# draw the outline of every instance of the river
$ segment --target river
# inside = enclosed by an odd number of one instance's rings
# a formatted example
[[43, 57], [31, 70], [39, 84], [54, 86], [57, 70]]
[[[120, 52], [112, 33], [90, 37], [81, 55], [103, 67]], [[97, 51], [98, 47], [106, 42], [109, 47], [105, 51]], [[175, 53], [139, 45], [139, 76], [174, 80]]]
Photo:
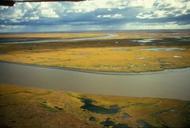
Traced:
[[53, 89], [80, 92], [97, 94], [112, 95], [126, 96], [143, 97], [151, 97], [170, 98], [175, 99], [190, 100], [190, 68], [169, 70], [161, 71], [157, 72], [139, 73], [133, 73], [129, 74], [121, 73], [123, 74], [117, 73], [111, 73], [107, 74], [99, 73], [91, 73], [78, 71], [74, 71], [65, 69], [61, 69], [49, 67], [50, 68], [37, 66], [19, 64], [0, 62], [0, 83], [14, 84], [19, 85]]
[[47, 38], [42, 39], [36, 38], [37, 39], [33, 38], [32, 39], [28, 38], [30, 39], [14, 38], [6, 38], [0, 39], [0, 44], [29, 44], [33, 43], [32, 44], [44, 43], [48, 43], [63, 42], [61, 43], [66, 42], [70, 42], [85, 41], [90, 41], [99, 40], [106, 39], [110, 39], [117, 36], [117, 34], [113, 33], [108, 33], [108, 34], [100, 36], [91, 37], [77, 38], [68, 38], [52, 39], [47, 39], [49, 38], [45, 39]]

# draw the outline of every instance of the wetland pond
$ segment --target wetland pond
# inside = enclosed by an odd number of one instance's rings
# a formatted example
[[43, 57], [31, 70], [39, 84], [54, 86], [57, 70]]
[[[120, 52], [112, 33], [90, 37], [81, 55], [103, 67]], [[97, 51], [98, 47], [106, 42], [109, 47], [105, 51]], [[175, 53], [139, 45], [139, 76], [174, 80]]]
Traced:
[[[47, 88], [59, 90], [64, 89], [62, 90], [70, 91], [86, 93], [100, 94], [107, 95], [132, 96], [137, 97], [151, 97], [170, 98], [175, 99], [190, 100], [190, 92], [189, 94], [190, 86], [190, 78], [189, 80], [190, 72], [190, 68], [168, 70], [156, 72], [138, 73], [105, 73], [101, 72], [99, 73], [95, 72], [93, 73], [87, 72], [83, 72], [57, 68], [35, 66], [29, 65], [17, 64], [2, 62], [0, 62], [0, 83], [14, 84], [18, 85], [38, 87], [43, 88]], [[100, 110], [104, 110], [101, 107]]]

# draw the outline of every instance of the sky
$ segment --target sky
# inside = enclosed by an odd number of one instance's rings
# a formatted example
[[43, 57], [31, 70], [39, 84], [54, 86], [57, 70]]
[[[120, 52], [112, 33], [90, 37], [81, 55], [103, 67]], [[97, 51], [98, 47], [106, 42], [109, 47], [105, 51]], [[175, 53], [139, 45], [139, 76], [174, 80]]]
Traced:
[[133, 30], [156, 29], [190, 29], [190, 0], [88, 0], [80, 2], [51, 2], [29, 3], [17, 3], [12, 7], [0, 6], [0, 32], [37, 32], [60, 31], [84, 31], [119, 30]]

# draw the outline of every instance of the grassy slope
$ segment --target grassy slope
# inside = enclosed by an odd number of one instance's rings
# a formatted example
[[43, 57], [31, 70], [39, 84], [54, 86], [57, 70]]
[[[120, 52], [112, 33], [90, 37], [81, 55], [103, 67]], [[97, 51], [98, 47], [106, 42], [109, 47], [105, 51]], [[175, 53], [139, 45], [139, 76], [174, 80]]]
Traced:
[[[114, 128], [133, 127], [152, 127], [150, 126], [159, 127], [185, 127], [190, 126], [189, 121], [190, 117], [190, 102], [186, 101], [172, 100], [168, 99], [144, 98], [120, 97], [110, 96], [101, 96], [85, 94], [81, 94], [70, 92], [47, 90], [43, 89], [31, 88], [26, 88], [18, 86], [4, 85], [0, 85], [0, 127], [15, 128], [82, 128], [100, 128], [104, 125], [110, 125], [115, 123]], [[93, 100], [92, 104], [91, 104], [87, 110], [82, 109], [82, 105], [84, 108], [84, 103], [80, 98]], [[112, 113], [107, 113], [112, 106], [116, 106], [120, 109]]]

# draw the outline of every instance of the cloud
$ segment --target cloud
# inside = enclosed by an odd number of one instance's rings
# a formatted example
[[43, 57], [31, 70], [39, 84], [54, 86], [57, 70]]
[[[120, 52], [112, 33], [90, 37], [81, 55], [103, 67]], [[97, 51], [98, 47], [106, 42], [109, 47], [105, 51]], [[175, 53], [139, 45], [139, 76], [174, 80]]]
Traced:
[[107, 14], [105, 15], [100, 15], [96, 16], [99, 18], [103, 18], [116, 19], [121, 19], [125, 17], [121, 14]]
[[[161, 26], [166, 25], [165, 27], [169, 29], [174, 28], [190, 28], [187, 24], [190, 24], [190, 1], [186, 0], [88, 0], [74, 3], [68, 2], [50, 2], [42, 3], [44, 2], [36, 3], [18, 3], [13, 7], [0, 7], [0, 26], [9, 26], [7, 30], [11, 31], [11, 27], [13, 30], [15, 25], [16, 26], [23, 29], [17, 29], [23, 31], [30, 31], [34, 28], [38, 31], [47, 31], [54, 28], [66, 30], [74, 30], [91, 29], [98, 30], [117, 29], [126, 29], [133, 28], [129, 26], [129, 25], [134, 26], [134, 30], [135, 29], [141, 29], [148, 28], [152, 29], [157, 28], [165, 28]], [[3, 27], [4, 31], [7, 27]], [[128, 24], [128, 27], [123, 27], [127, 25]], [[171, 28], [167, 27], [166, 26], [171, 26]], [[46, 29], [47, 26], [50, 29]]]
[[23, 3], [18, 3], [14, 6], [16, 7], [10, 7], [4, 8], [6, 7], [0, 7], [0, 12], [1, 10], [0, 17], [1, 15], [1, 20], [3, 19], [17, 22], [21, 22], [31, 20], [37, 20], [41, 18], [59, 18], [59, 16], [55, 10], [56, 6], [55, 2], [54, 4], [55, 4], [54, 8], [52, 4], [46, 3], [40, 2], [42, 3], [37, 3], [33, 4], [31, 3], [27, 3], [21, 4]]
[[72, 7], [69, 10], [69, 12], [83, 13], [90, 12], [94, 11], [98, 9], [107, 9], [109, 10], [115, 8], [122, 9], [126, 7], [128, 3], [128, 0], [88, 0], [86, 1], [74, 3]]
[[140, 19], [153, 19], [158, 18], [171, 17], [175, 17], [188, 14], [190, 10], [190, 1], [178, 0], [156, 0], [152, 6], [151, 9], [144, 10], [143, 12], [139, 13], [136, 17]]
[[155, 0], [131, 0], [128, 4], [129, 7], [139, 7], [147, 9], [152, 8], [153, 4], [154, 4]]
[[159, 23], [140, 23], [136, 22], [134, 23], [126, 23], [123, 27], [124, 31], [125, 29], [130, 30], [144, 30], [159, 29], [185, 29], [190, 28], [190, 24], [186, 24], [182, 25], [178, 24], [175, 22]]

